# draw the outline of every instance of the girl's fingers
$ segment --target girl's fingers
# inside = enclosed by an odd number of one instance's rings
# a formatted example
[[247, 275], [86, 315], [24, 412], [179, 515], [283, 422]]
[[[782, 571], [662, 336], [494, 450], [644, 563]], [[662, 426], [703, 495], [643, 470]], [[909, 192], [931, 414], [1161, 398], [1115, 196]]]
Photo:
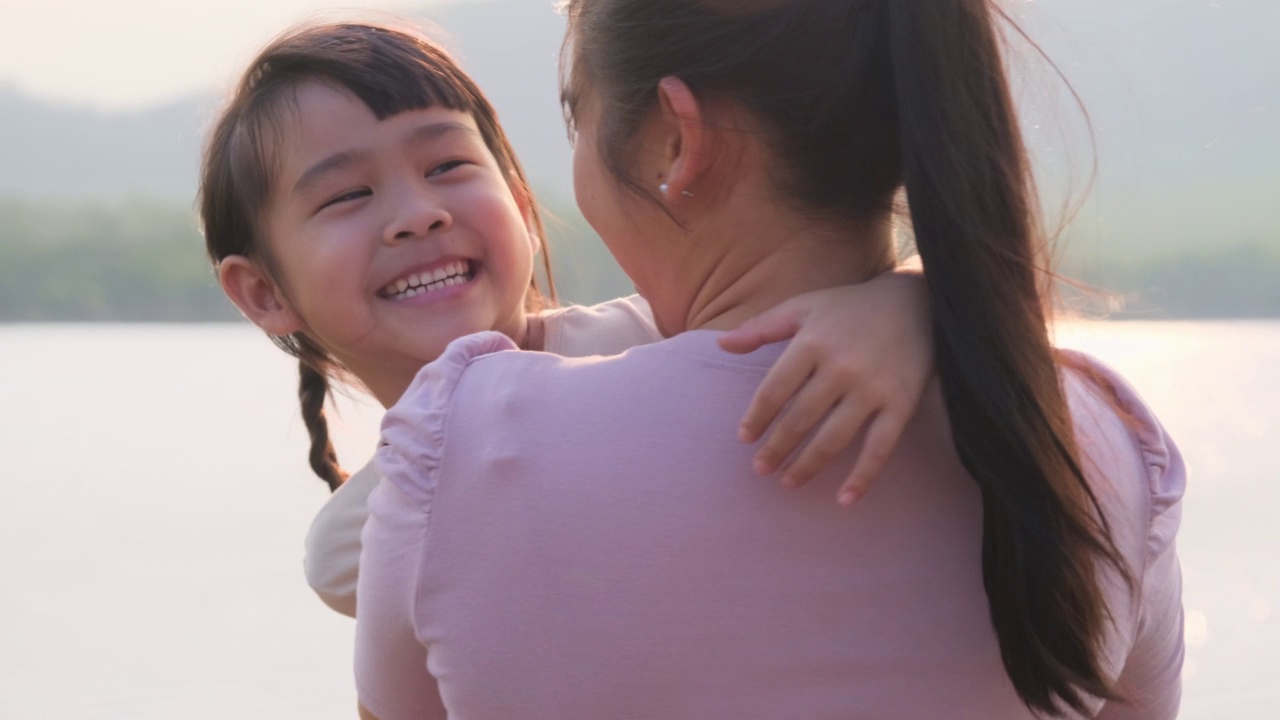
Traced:
[[792, 344], [766, 374], [741, 421], [739, 435], [744, 442], [753, 443], [760, 439], [782, 410], [809, 380], [814, 368], [813, 362], [802, 347]]
[[805, 383], [793, 400], [774, 424], [762, 446], [756, 454], [756, 470], [763, 475], [772, 474], [795, 450], [831, 410], [840, 397], [815, 379]]
[[783, 341], [794, 337], [800, 328], [804, 313], [803, 309], [792, 303], [784, 303], [747, 321], [736, 329], [724, 334], [718, 339], [718, 343], [723, 350], [734, 353], [749, 353], [764, 345]]
[[873, 409], [864, 404], [855, 402], [846, 397], [835, 406], [822, 422], [817, 432], [800, 453], [782, 472], [784, 484], [790, 487], [799, 487], [826, 469], [853, 441], [861, 431]]
[[883, 470], [891, 456], [908, 422], [896, 414], [881, 411], [872, 419], [862, 448], [859, 453], [852, 471], [838, 492], [837, 499], [842, 506], [850, 507], [864, 496]]

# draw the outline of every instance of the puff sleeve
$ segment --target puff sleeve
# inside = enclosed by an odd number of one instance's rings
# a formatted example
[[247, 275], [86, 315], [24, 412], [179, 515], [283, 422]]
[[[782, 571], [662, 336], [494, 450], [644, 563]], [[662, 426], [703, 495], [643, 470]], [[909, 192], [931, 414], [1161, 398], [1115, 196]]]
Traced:
[[1177, 717], [1181, 696], [1181, 676], [1185, 650], [1181, 575], [1175, 542], [1182, 518], [1182, 503], [1187, 481], [1187, 469], [1175, 442], [1133, 388], [1115, 372], [1090, 357], [1076, 355], [1086, 362], [1095, 382], [1103, 384], [1136, 443], [1145, 473], [1146, 518], [1141, 562], [1134, 567], [1137, 594], [1136, 616], [1131, 645], [1116, 685], [1126, 702], [1107, 703], [1097, 717], [1101, 720], [1172, 720]]
[[427, 547], [433, 498], [439, 469], [444, 457], [448, 411], [454, 389], [471, 359], [497, 351], [516, 349], [509, 337], [489, 331], [455, 340], [440, 358], [423, 369], [398, 403], [387, 413], [382, 425], [382, 442], [375, 459], [383, 480], [369, 497], [369, 517], [363, 532], [358, 587], [355, 670], [359, 702], [381, 720], [446, 718], [445, 706], [427, 663], [428, 648], [417, 630], [419, 583]]

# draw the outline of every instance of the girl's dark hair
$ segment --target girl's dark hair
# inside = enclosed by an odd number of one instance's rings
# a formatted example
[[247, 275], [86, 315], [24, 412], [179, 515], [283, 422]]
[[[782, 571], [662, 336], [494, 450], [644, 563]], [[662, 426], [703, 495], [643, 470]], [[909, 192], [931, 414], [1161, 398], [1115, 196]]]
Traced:
[[1084, 473], [1055, 353], [1046, 328], [1044, 238], [1039, 234], [1034, 190], [1006, 76], [995, 19], [1009, 20], [987, 0], [569, 0], [567, 113], [579, 97], [601, 104], [597, 143], [607, 167], [627, 188], [648, 193], [628, 172], [635, 132], [655, 105], [660, 79], [678, 76], [703, 100], [729, 100], [759, 122], [779, 173], [779, 195], [816, 216], [854, 219], [885, 218], [903, 189], [930, 291], [938, 369], [958, 456], [981, 489], [984, 517], [982, 548], [984, 582], [1006, 672], [1023, 702], [1046, 715], [1084, 709], [1089, 697], [1118, 698], [1104, 667], [1102, 641], [1110, 616], [1100, 587], [1102, 566], [1109, 565], [1132, 586], [1132, 579]]
[[[532, 311], [554, 301], [554, 288], [544, 228], [528, 182], [494, 110], [479, 88], [438, 45], [408, 30], [364, 23], [306, 25], [289, 31], [272, 42], [249, 64], [232, 96], [214, 124], [203, 155], [199, 205], [208, 254], [215, 266], [231, 254], [245, 256], [279, 280], [263, 233], [260, 214], [269, 197], [278, 167], [274, 150], [280, 144], [299, 84], [317, 80], [342, 87], [359, 97], [380, 120], [407, 111], [438, 107], [470, 113], [514, 193], [528, 200], [530, 227], [539, 239], [548, 293], [542, 293], [534, 276], [525, 300]], [[330, 441], [324, 407], [330, 392], [329, 379], [346, 374], [338, 362], [302, 332], [271, 339], [300, 362], [299, 396], [303, 418], [311, 438], [310, 465], [334, 490], [346, 479]]]

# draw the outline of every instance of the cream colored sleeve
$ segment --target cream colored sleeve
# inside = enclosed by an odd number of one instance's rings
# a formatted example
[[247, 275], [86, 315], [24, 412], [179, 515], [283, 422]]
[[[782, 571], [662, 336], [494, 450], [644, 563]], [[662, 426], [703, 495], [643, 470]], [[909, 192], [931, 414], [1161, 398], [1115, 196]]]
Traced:
[[545, 351], [566, 357], [608, 356], [619, 354], [633, 347], [657, 342], [663, 339], [656, 327], [649, 305], [638, 294], [590, 306], [572, 305], [556, 309], [544, 315], [546, 322], [546, 340]]
[[361, 549], [361, 533], [368, 515], [367, 505], [369, 495], [381, 479], [372, 460], [346, 481], [332, 496], [316, 516], [308, 532], [305, 543], [304, 568], [307, 582], [325, 604], [341, 614], [354, 617], [356, 609], [356, 590]]

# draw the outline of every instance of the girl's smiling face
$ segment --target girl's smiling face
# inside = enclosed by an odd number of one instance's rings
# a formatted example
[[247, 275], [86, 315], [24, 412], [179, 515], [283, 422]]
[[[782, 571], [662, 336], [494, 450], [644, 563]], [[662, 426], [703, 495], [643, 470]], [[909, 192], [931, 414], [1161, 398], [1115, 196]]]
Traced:
[[528, 199], [517, 197], [468, 113], [439, 108], [406, 111], [381, 120], [353, 93], [318, 81], [301, 83], [276, 148], [277, 171], [261, 222], [284, 304], [291, 310], [299, 329], [353, 372], [385, 404], [393, 403], [423, 365], [439, 356], [451, 340], [479, 331], [497, 330], [522, 343], [526, 329], [524, 297], [530, 286], [537, 243], [526, 216]]

